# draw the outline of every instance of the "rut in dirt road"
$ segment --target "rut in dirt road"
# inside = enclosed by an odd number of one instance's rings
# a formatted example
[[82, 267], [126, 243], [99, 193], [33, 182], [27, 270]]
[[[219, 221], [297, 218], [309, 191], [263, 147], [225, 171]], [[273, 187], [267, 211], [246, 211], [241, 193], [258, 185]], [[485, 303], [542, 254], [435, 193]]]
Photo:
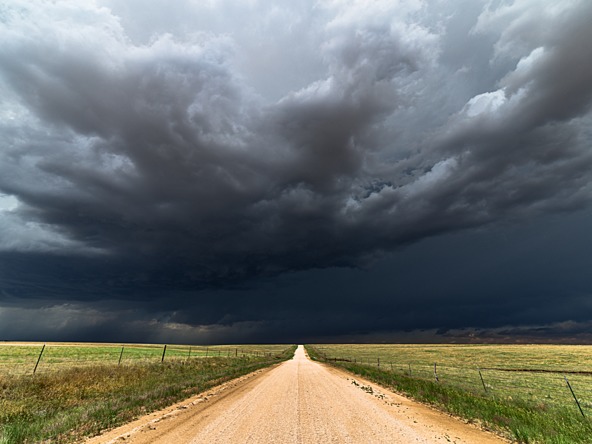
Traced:
[[293, 359], [259, 375], [219, 392], [213, 391], [188, 405], [177, 407], [173, 414], [169, 413], [126, 428], [120, 428], [106, 435], [92, 439], [91, 443], [107, 442], [144, 443], [279, 443], [283, 444], [334, 443], [387, 443], [392, 444], [427, 443], [490, 444], [507, 442], [499, 438], [338, 370], [312, 361], [306, 356], [303, 347], [299, 346]]

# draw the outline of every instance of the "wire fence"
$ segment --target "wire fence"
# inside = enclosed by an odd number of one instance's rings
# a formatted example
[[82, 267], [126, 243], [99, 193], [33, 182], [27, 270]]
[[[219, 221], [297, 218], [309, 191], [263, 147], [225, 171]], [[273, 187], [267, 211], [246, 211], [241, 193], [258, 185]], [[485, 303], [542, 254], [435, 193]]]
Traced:
[[353, 363], [361, 365], [375, 367], [387, 372], [456, 387], [478, 394], [502, 400], [519, 400], [542, 409], [550, 407], [564, 407], [577, 408], [583, 416], [592, 417], [592, 371], [583, 371], [530, 369], [466, 366], [453, 366], [438, 362], [421, 364], [397, 362], [382, 357], [349, 357], [328, 355], [317, 349], [318, 353], [327, 361], [332, 362]]
[[131, 344], [103, 344], [91, 345], [69, 344], [30, 344], [26, 345], [0, 345], [0, 376], [11, 376], [42, 373], [62, 370], [66, 368], [105, 365], [130, 365], [142, 363], [153, 363], [175, 361], [184, 361], [217, 357], [222, 358], [261, 358], [270, 357], [283, 350], [285, 346], [278, 348], [273, 346], [263, 347], [250, 346], [246, 347], [230, 346], [157, 345]]

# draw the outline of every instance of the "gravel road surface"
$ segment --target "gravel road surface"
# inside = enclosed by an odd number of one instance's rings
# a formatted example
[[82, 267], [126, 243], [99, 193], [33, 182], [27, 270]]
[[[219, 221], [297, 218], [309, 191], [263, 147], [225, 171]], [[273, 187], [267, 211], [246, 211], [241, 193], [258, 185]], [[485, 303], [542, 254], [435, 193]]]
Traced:
[[379, 443], [400, 444], [423, 443], [491, 444], [508, 442], [493, 435], [337, 369], [311, 361], [306, 355], [303, 347], [299, 346], [293, 359], [271, 369], [265, 369], [237, 379], [164, 410], [145, 417], [86, 442], [90, 443], [229, 443], [252, 444], [269, 443], [293, 444], [323, 443]]

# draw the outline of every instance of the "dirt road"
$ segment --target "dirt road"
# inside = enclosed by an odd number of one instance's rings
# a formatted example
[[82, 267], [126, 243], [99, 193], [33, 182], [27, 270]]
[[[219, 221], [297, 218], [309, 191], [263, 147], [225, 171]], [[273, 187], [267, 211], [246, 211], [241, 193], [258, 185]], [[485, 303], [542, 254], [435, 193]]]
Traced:
[[294, 358], [270, 370], [263, 370], [231, 382], [165, 410], [148, 416], [89, 441], [93, 443], [254, 443], [304, 444], [309, 443], [381, 443], [398, 444], [423, 443], [492, 444], [506, 441], [438, 412], [336, 369], [311, 361], [301, 345], [297, 350]]

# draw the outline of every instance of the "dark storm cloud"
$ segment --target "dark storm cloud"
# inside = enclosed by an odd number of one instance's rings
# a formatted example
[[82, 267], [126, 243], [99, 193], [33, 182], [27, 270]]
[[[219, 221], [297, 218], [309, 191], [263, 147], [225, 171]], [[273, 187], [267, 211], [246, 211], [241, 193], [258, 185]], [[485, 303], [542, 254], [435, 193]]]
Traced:
[[[372, 127], [397, 106], [396, 84], [417, 69], [421, 55], [416, 42], [404, 42], [403, 30], [394, 32], [385, 25], [359, 32], [337, 22], [326, 43], [328, 77], [286, 97], [276, 104], [265, 105], [247, 93], [226, 62], [231, 45], [223, 38], [197, 36], [198, 43], [178, 43], [166, 35], [141, 48], [128, 44], [117, 22], [112, 18], [98, 36], [81, 33], [79, 29], [57, 31], [51, 22], [40, 28], [35, 39], [18, 33], [2, 52], [5, 81], [38, 123], [38, 127], [22, 129], [24, 143], [12, 143], [3, 168], [21, 172], [17, 177], [7, 175], [1, 186], [5, 193], [17, 196], [23, 205], [15, 212], [60, 229], [70, 239], [108, 252], [157, 254], [166, 249], [168, 255], [197, 260], [196, 272], [210, 263], [215, 275], [224, 266], [240, 273], [247, 257], [254, 268], [288, 269], [330, 265], [335, 262], [355, 263], [358, 256], [374, 246], [337, 247], [351, 231], [365, 228], [342, 224], [352, 192], [364, 192], [363, 183], [373, 179], [364, 170], [372, 138]], [[18, 30], [19, 19], [9, 17], [9, 29]], [[323, 252], [311, 252], [311, 244], [318, 244]], [[95, 18], [99, 13], [93, 10], [85, 12]]]
[[[365, 266], [385, 253], [433, 236], [587, 207], [590, 201], [592, 70], [591, 6], [586, 1], [474, 3], [454, 6], [413, 2], [334, 2], [268, 7], [257, 2], [239, 6], [220, 1], [204, 5], [183, 2], [168, 10], [157, 6], [139, 10], [133, 4], [22, 3], [14, 0], [0, 9], [0, 117], [0, 284], [5, 297], [51, 302], [86, 304], [102, 296], [111, 301], [147, 300], [151, 305], [136, 320], [185, 308], [162, 325], [219, 325], [222, 330], [246, 322], [253, 333], [259, 323], [286, 324], [295, 294], [248, 287], [250, 280], [321, 268]], [[367, 330], [372, 311], [357, 317], [346, 311], [312, 336], [344, 331], [351, 324]], [[417, 314], [398, 324], [400, 328], [460, 327], [447, 315]], [[479, 314], [488, 302], [467, 302], [467, 317]], [[374, 294], [377, 310], [395, 306]], [[402, 312], [417, 313], [421, 307], [400, 302]], [[500, 309], [495, 322], [516, 323]], [[231, 309], [248, 300], [252, 308]], [[393, 327], [386, 317], [378, 330]], [[84, 304], [67, 312], [91, 310]]]

